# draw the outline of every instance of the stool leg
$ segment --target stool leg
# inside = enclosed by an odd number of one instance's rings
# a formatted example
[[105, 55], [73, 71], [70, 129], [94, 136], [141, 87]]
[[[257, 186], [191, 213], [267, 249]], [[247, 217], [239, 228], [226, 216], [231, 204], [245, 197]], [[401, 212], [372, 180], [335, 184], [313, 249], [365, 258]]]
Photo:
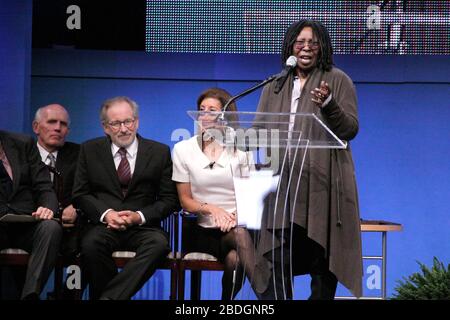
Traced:
[[64, 272], [64, 265], [62, 260], [63, 258], [61, 255], [57, 260], [54, 271], [54, 287], [55, 299], [58, 300], [62, 300], [63, 296], [63, 290], [65, 286], [63, 274]]
[[386, 232], [382, 232], [382, 280], [382, 299], [386, 299], [386, 281], [387, 283], [386, 276], [387, 272], [386, 268], [387, 264], [387, 234]]
[[180, 262], [178, 268], [178, 300], [184, 301], [185, 283], [185, 270], [183, 262]]
[[171, 267], [170, 273], [171, 277], [171, 283], [170, 296], [170, 300], [176, 300], [177, 298], [177, 289], [178, 271], [177, 265], [175, 262]]
[[191, 273], [191, 300], [200, 300], [201, 298], [201, 271], [199, 270], [192, 270]]

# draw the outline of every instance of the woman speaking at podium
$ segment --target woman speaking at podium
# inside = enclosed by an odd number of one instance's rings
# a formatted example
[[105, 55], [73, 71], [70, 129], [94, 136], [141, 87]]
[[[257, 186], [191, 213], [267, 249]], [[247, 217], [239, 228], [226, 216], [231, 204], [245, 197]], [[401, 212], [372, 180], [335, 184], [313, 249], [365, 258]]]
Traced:
[[[311, 148], [307, 150], [304, 163], [301, 157], [294, 158], [290, 157], [282, 171], [281, 184], [278, 196], [278, 201], [274, 198], [267, 211], [267, 227], [262, 233], [258, 247], [259, 257], [258, 261], [266, 261], [257, 265], [257, 283], [266, 287], [266, 291], [258, 293], [261, 299], [292, 299], [293, 276], [300, 274], [311, 274], [311, 292], [310, 299], [334, 299], [337, 283], [342, 283], [356, 296], [361, 296], [362, 286], [362, 260], [358, 201], [352, 156], [349, 142], [345, 149], [322, 148]], [[335, 136], [348, 142], [356, 136], [359, 127], [357, 111], [357, 98], [353, 82], [344, 72], [333, 65], [331, 40], [327, 29], [319, 22], [311, 20], [302, 20], [292, 24], [285, 33], [281, 56], [283, 63], [291, 56], [295, 56], [297, 63], [292, 70], [283, 77], [266, 85], [261, 95], [257, 112], [300, 113], [313, 114], [332, 131]], [[314, 140], [314, 134], [320, 135], [319, 128], [314, 127], [310, 130], [303, 130], [302, 139]], [[287, 198], [286, 212], [277, 212], [280, 200], [283, 204]], [[298, 117], [291, 126], [294, 130], [304, 125]], [[260, 272], [267, 264], [268, 270]], [[291, 149], [290, 155], [295, 154]]]

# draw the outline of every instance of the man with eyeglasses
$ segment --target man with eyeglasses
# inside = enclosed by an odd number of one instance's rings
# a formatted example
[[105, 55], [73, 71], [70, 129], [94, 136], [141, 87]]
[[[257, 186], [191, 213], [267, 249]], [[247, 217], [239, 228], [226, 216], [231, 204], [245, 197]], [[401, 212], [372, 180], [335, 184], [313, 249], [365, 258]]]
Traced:
[[[264, 285], [265, 291], [257, 293], [260, 299], [293, 299], [293, 276], [303, 274], [311, 274], [311, 294], [309, 299], [334, 299], [337, 283], [340, 282], [356, 296], [362, 296], [362, 261], [359, 212], [354, 167], [349, 143], [347, 149], [309, 149], [303, 164], [301, 155], [293, 158], [292, 151], [282, 173], [285, 178], [292, 172], [291, 179], [282, 179], [278, 199], [288, 199], [286, 214], [277, 214], [273, 219], [276, 203], [276, 198], [269, 199], [266, 212], [272, 214], [273, 225], [261, 231], [259, 251], [261, 259], [257, 266], [258, 281]], [[275, 112], [312, 113], [321, 119], [334, 133], [338, 138], [347, 141], [352, 140], [358, 132], [357, 98], [353, 82], [344, 72], [333, 65], [331, 40], [327, 29], [319, 22], [311, 20], [302, 20], [292, 24], [285, 33], [281, 57], [283, 63], [292, 55], [296, 57], [297, 64], [293, 71], [265, 86], [261, 95], [258, 107], [258, 112]], [[289, 127], [299, 129], [303, 124], [297, 119]], [[321, 136], [314, 128], [309, 128], [308, 134]], [[283, 216], [288, 217], [286, 221], [282, 221]]]
[[[82, 143], [78, 162], [73, 194], [75, 206], [88, 216], [89, 225], [81, 240], [82, 268], [90, 287], [90, 299], [121, 300], [130, 299], [152, 275], [159, 263], [170, 251], [167, 234], [160, 227], [161, 220], [180, 208], [175, 186], [171, 179], [172, 173], [172, 164], [169, 146], [146, 139], [137, 134], [139, 124], [138, 105], [128, 97], [115, 97], [104, 102], [100, 111], [101, 122], [106, 136]], [[118, 250], [136, 251], [136, 255], [119, 274], [112, 258], [112, 253]]]

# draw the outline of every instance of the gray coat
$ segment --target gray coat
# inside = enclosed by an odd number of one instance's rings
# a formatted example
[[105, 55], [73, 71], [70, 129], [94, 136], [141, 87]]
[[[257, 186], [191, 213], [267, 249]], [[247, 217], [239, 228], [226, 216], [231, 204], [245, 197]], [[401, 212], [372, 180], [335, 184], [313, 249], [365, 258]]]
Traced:
[[[256, 290], [260, 291], [265, 289], [271, 273], [271, 264], [267, 258], [272, 248], [280, 246], [280, 242], [272, 238], [273, 230], [289, 227], [292, 222], [306, 229], [309, 237], [323, 247], [329, 259], [329, 270], [335, 274], [339, 282], [345, 286], [356, 296], [362, 296], [362, 262], [359, 209], [354, 167], [349, 143], [346, 149], [308, 149], [301, 175], [299, 193], [295, 194], [300, 172], [302, 153], [302, 148], [296, 159], [285, 166], [286, 170], [294, 169], [289, 189], [288, 180], [283, 178], [278, 199], [285, 199], [287, 190], [289, 190], [289, 205], [286, 211], [282, 207], [284, 201], [278, 201], [275, 211], [275, 197], [268, 198], [266, 212], [258, 245], [257, 280]], [[303, 87], [296, 112], [314, 113], [342, 140], [348, 141], [354, 138], [358, 131], [357, 100], [354, 86], [350, 78], [342, 71], [334, 67], [328, 73], [317, 69], [311, 73]], [[291, 99], [294, 75], [290, 74], [280, 93], [275, 93], [276, 81], [264, 86], [257, 112], [290, 112]], [[322, 80], [328, 83], [333, 97], [325, 108], [320, 109], [311, 100], [311, 92], [314, 88], [319, 87]], [[311, 136], [320, 135], [317, 129], [299, 122], [294, 125], [295, 130], [302, 130]], [[300, 274], [308, 271], [294, 270], [294, 274]], [[281, 159], [285, 150], [280, 149]], [[264, 120], [260, 117], [257, 121]]]

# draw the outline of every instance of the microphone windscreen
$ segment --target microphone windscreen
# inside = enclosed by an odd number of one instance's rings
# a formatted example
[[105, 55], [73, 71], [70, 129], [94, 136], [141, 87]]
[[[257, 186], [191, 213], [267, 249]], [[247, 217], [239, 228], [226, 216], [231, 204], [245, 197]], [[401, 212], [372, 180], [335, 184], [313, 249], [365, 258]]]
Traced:
[[291, 68], [295, 67], [297, 64], [297, 58], [295, 56], [291, 55], [286, 61], [286, 66], [290, 67]]

